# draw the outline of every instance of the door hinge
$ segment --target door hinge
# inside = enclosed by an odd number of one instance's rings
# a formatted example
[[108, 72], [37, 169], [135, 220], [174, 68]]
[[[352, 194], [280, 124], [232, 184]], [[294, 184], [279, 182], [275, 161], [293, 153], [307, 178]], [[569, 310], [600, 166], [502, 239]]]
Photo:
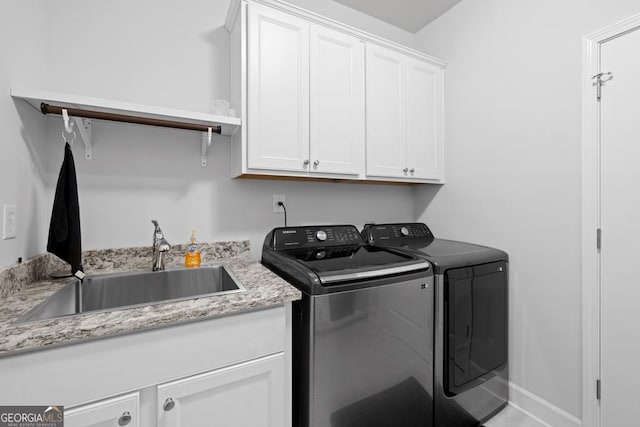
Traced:
[[598, 102], [602, 101], [601, 100], [601, 93], [602, 85], [607, 82], [611, 80], [613, 78], [613, 74], [610, 72], [601, 72], [591, 77], [592, 80], [595, 79], [595, 83], [594, 84], [596, 87], [596, 97]]
[[599, 227], [597, 230], [597, 249], [600, 250], [601, 248], [602, 231]]
[[597, 400], [601, 400], [601, 382], [599, 378], [596, 382], [596, 396]]

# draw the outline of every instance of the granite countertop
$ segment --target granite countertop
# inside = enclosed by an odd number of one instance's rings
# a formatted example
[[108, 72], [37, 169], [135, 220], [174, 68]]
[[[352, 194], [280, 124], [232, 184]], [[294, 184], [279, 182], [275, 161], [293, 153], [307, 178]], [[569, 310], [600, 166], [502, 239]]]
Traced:
[[[68, 266], [52, 255], [48, 254], [36, 257], [28, 262], [0, 272], [0, 357], [22, 351], [43, 349], [51, 346], [123, 334], [190, 321], [199, 320], [277, 305], [300, 299], [301, 292], [249, 256], [249, 241], [221, 242], [200, 245], [203, 252], [203, 266], [222, 264], [229, 268], [244, 287], [246, 291], [129, 308], [106, 312], [90, 312], [75, 316], [18, 324], [16, 320], [73, 279], [49, 279], [49, 274], [56, 271], [67, 272]], [[150, 247], [88, 251], [83, 253], [83, 264], [86, 274], [94, 274], [150, 270], [151, 258]], [[173, 247], [166, 261], [166, 269], [183, 267], [185, 248], [179, 245]]]

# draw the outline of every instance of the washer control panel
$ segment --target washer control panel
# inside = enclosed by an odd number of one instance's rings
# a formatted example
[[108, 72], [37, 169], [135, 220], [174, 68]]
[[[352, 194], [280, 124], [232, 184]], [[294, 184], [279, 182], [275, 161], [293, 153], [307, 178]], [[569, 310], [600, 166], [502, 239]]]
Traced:
[[379, 244], [404, 241], [418, 239], [431, 239], [434, 237], [427, 225], [423, 223], [401, 223], [397, 224], [377, 224], [367, 225], [363, 231], [363, 235], [366, 240], [370, 242]]
[[355, 226], [347, 225], [341, 226], [313, 226], [295, 227], [279, 228], [274, 230], [273, 237], [272, 247], [277, 250], [293, 248], [305, 248], [335, 246], [358, 245], [364, 243], [363, 239]]

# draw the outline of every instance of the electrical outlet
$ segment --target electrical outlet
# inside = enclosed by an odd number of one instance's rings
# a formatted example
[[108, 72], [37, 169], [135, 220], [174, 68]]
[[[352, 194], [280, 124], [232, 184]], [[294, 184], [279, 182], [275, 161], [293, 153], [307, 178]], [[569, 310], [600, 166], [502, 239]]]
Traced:
[[4, 240], [16, 238], [16, 205], [4, 205], [3, 214], [3, 233], [2, 237]]
[[273, 194], [273, 213], [284, 213], [283, 207], [279, 206], [278, 202], [286, 203], [286, 196], [283, 194]]

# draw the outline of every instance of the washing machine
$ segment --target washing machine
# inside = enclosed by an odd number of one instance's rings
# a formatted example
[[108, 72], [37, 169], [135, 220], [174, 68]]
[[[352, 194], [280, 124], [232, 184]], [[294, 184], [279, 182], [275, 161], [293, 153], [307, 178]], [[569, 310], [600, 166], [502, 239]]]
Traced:
[[433, 421], [433, 276], [431, 264], [421, 257], [402, 251], [367, 245], [356, 227], [351, 225], [312, 226], [275, 228], [265, 237], [261, 263], [302, 291], [302, 300], [293, 302], [293, 425], [297, 427], [433, 427]]
[[462, 242], [435, 238], [425, 223], [367, 224], [362, 231], [363, 238], [371, 245], [391, 249], [401, 250], [421, 257], [432, 264], [435, 281], [434, 312], [434, 405], [435, 427], [457, 427], [478, 426], [501, 410], [508, 403], [508, 255], [503, 250]]

